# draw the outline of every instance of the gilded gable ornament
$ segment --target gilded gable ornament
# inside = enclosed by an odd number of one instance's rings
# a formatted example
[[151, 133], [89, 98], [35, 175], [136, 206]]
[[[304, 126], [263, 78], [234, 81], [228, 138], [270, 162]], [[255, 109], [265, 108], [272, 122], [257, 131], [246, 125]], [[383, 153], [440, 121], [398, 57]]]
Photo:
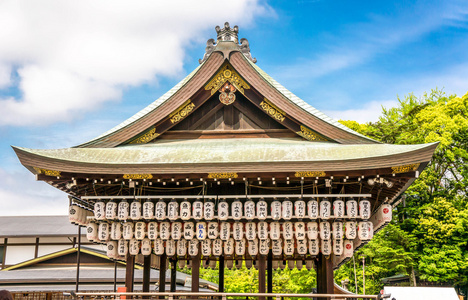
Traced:
[[220, 93], [219, 98], [220, 102], [226, 105], [229, 105], [233, 103], [236, 99], [235, 92], [236, 92], [236, 88], [228, 82], [227, 81], [219, 91]]
[[264, 99], [260, 104], [259, 104], [262, 109], [273, 118], [280, 122], [283, 122], [285, 119], [285, 113], [265, 98]]
[[35, 171], [39, 174], [43, 174], [47, 176], [61, 177], [61, 173], [60, 171], [45, 169], [34, 167]]
[[154, 127], [147, 132], [136, 139], [130, 142], [130, 144], [144, 144], [149, 142], [156, 138], [161, 134], [157, 133], [156, 132], [156, 127]]
[[174, 124], [180, 121], [186, 117], [192, 112], [196, 105], [189, 100], [188, 100], [175, 111], [169, 115], [170, 120], [172, 124]]
[[295, 133], [310, 141], [326, 141], [328, 140], [324, 138], [319, 135], [306, 127], [302, 125], [300, 127], [301, 130]]
[[210, 81], [205, 87], [205, 90], [211, 90], [212, 95], [217, 91], [227, 82], [228, 82], [236, 89], [244, 95], [244, 89], [250, 89], [250, 87], [238, 74], [229, 64], [226, 64]]

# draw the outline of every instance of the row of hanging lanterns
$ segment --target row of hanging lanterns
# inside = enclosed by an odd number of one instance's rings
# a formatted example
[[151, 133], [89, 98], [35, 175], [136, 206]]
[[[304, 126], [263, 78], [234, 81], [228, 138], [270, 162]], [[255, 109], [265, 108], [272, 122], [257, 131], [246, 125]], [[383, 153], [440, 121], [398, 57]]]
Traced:
[[107, 254], [109, 258], [116, 259], [127, 254], [134, 255], [142, 254], [146, 256], [153, 253], [159, 256], [165, 254], [169, 257], [192, 257], [196, 256], [200, 253], [203, 257], [208, 257], [213, 256], [218, 257], [222, 255], [231, 256], [235, 255], [239, 257], [247, 256], [268, 255], [271, 247], [273, 256], [284, 256], [291, 257], [296, 254], [304, 256], [308, 255], [317, 256], [320, 252], [325, 255], [340, 255], [344, 254], [345, 257], [351, 257], [353, 253], [353, 241], [340, 239], [336, 240], [308, 240], [310, 239], [298, 240], [294, 239], [290, 240], [260, 240], [256, 239], [249, 241], [245, 239], [237, 240], [230, 238], [225, 241], [220, 239], [210, 240], [209, 239], [200, 241], [195, 239], [191, 240], [167, 240], [157, 239], [153, 241], [147, 238], [140, 241], [134, 238], [128, 241], [124, 239], [107, 242]]
[[134, 201], [130, 203], [124, 200], [118, 203], [114, 201], [105, 202], [100, 200], [94, 204], [94, 215], [97, 220], [139, 220], [143, 219], [148, 220], [178, 220], [176, 219], [187, 220], [191, 219], [200, 220], [211, 220], [215, 219], [222, 220], [226, 220], [230, 219], [237, 220], [245, 219], [250, 220], [256, 219], [260, 220], [264, 220], [270, 217], [274, 220], [290, 220], [293, 218], [327, 219], [332, 218], [360, 218], [366, 220], [370, 218], [371, 214], [371, 206], [370, 201], [365, 198], [358, 203], [355, 199], [350, 199], [346, 201], [338, 198], [332, 202], [325, 198], [319, 201], [313, 198], [306, 203], [304, 200], [298, 200], [293, 202], [287, 199], [280, 201], [276, 200], [271, 202], [270, 207], [270, 214], [268, 214], [268, 203], [262, 199], [256, 202], [249, 200], [243, 202], [237, 199], [230, 204], [225, 201], [220, 201], [215, 208], [215, 203], [210, 201], [204, 202], [198, 200], [193, 202], [186, 200], [180, 203], [174, 200], [167, 203], [161, 200], [155, 203], [149, 200], [142, 203], [139, 201]]
[[143, 222], [126, 222], [122, 224], [119, 222], [90, 222], [87, 226], [87, 239], [94, 242], [106, 242], [110, 240], [117, 240], [121, 239], [128, 240], [132, 239], [141, 240], [145, 238], [152, 240], [159, 238], [164, 241], [171, 239], [176, 241], [181, 239], [190, 240], [194, 239], [201, 240], [209, 239], [213, 240], [219, 238], [225, 241], [232, 237], [235, 240], [240, 240], [244, 238], [248, 240], [253, 240], [257, 238], [261, 240], [271, 239], [272, 240], [278, 240], [282, 238], [286, 240], [296, 239], [301, 240], [309, 239], [314, 240], [319, 238], [324, 240], [335, 239], [354, 239], [357, 237], [362, 240], [368, 240], [372, 238], [373, 234], [373, 223], [369, 221], [356, 222], [352, 221], [342, 222], [338, 221], [331, 223], [326, 221], [320, 222], [285, 222], [281, 224], [278, 222], [267, 222], [263, 221], [258, 223], [250, 222], [245, 223], [239, 222], [230, 223], [228, 222], [200, 222], [196, 223], [190, 222], [151, 222], [147, 223]]
[[[300, 270], [304, 267], [308, 270], [312, 270], [314, 266], [313, 260], [310, 259], [306, 260], [272, 260], [272, 267], [274, 270], [279, 269], [283, 269], [287, 268], [292, 269], [296, 268]], [[253, 268], [258, 269], [258, 263], [254, 260], [250, 259], [240, 260], [225, 259], [225, 267], [228, 269], [234, 269], [232, 268], [241, 269], [243, 266], [243, 261], [245, 261], [245, 268], [249, 269]], [[203, 260], [201, 266], [201, 267], [215, 269], [217, 266], [217, 260]], [[178, 263], [181, 269], [185, 267], [191, 268], [192, 266], [190, 260], [179, 260]]]

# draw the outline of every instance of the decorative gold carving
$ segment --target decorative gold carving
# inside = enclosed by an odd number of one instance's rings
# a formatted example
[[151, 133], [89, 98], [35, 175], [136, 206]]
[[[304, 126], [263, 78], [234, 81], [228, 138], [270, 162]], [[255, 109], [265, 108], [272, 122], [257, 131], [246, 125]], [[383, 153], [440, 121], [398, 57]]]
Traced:
[[222, 85], [228, 81], [238, 90], [244, 95], [244, 89], [250, 89], [250, 87], [237, 73], [229, 64], [226, 64], [215, 76], [205, 87], [205, 90], [211, 90], [212, 95], [221, 88]]
[[195, 107], [195, 104], [190, 101], [190, 99], [189, 99], [175, 111], [169, 115], [171, 123], [173, 124], [178, 122], [185, 118]]
[[221, 173], [210, 173], [208, 174], [208, 178], [217, 179], [225, 179], [234, 178], [238, 178], [238, 174], [234, 172], [225, 172]]
[[156, 138], [161, 134], [157, 133], [156, 132], [156, 128], [154, 127], [146, 133], [134, 140], [129, 143], [132, 144], [144, 144], [149, 142]]
[[416, 171], [418, 168], [420, 164], [418, 163], [414, 164], [411, 164], [398, 166], [392, 167], [391, 166], [392, 172], [393, 174], [400, 173], [404, 173], [412, 171]]
[[60, 171], [45, 169], [34, 167], [35, 171], [39, 174], [43, 174], [47, 176], [61, 177], [61, 171]]
[[[220, 102], [226, 105], [229, 105], [235, 102], [236, 98], [235, 91], [236, 93], [236, 88], [231, 84], [228, 82], [226, 82], [219, 90], [220, 93], [219, 98]], [[228, 70], [226, 70], [225, 73], [227, 72], [231, 72]]]
[[152, 179], [153, 177], [153, 175], [151, 174], [124, 174], [123, 177], [125, 179]]
[[326, 175], [325, 171], [299, 171], [295, 173], [295, 177], [322, 177], [326, 176]]
[[272, 117], [277, 120], [277, 121], [282, 122], [285, 120], [285, 113], [265, 98], [264, 99], [260, 104], [260, 107]]
[[311, 130], [306, 127], [302, 125], [300, 127], [301, 131], [296, 132], [297, 134], [310, 141], [327, 141], [326, 139], [320, 136]]

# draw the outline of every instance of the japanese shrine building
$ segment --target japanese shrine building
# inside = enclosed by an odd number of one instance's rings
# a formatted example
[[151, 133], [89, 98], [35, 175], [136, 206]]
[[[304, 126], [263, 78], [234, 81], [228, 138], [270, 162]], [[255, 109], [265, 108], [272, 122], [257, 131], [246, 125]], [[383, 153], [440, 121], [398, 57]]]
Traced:
[[[316, 268], [319, 293], [333, 293], [333, 270], [350, 258], [354, 251], [371, 239], [373, 234], [391, 220], [392, 210], [399, 202], [400, 197], [430, 161], [437, 144], [403, 145], [384, 144], [357, 133], [323, 114], [290, 92], [258, 67], [246, 39], [238, 39], [238, 27], [231, 28], [227, 22], [223, 28], [216, 27], [217, 39], [208, 40], [205, 53], [197, 68], [172, 89], [129, 119], [93, 140], [71, 148], [44, 150], [13, 147], [22, 164], [41, 180], [71, 195], [70, 217], [73, 222], [87, 227], [88, 239], [107, 245], [109, 257], [127, 261], [127, 289], [132, 290], [133, 263], [135, 255], [156, 256], [162, 269], [166, 268], [166, 260], [192, 265], [192, 291], [199, 291], [198, 268], [220, 264], [220, 292], [224, 289], [222, 278], [225, 266], [242, 263], [259, 269], [259, 292], [271, 291], [272, 269], [280, 266]], [[152, 266], [148, 258], [147, 269]]]

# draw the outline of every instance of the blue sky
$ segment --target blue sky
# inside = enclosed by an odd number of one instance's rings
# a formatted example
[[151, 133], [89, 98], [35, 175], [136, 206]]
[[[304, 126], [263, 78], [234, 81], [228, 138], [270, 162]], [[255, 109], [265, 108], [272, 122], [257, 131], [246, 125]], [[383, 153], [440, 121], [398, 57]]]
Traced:
[[0, 32], [0, 114], [0, 177], [0, 215], [37, 214], [66, 214], [66, 195], [41, 182], [35, 182], [33, 176], [20, 165], [10, 146], [15, 145], [32, 148], [57, 148], [73, 146], [90, 139], [120, 123], [159, 97], [198, 65], [198, 59], [203, 56], [206, 40], [215, 37], [214, 27], [227, 21], [240, 27], [239, 36], [249, 39], [252, 55], [258, 59], [257, 64], [279, 82], [313, 106], [336, 118], [372, 121], [377, 119], [382, 106], [394, 106], [398, 96], [403, 97], [413, 91], [417, 96], [434, 88], [443, 88], [446, 93], [462, 95], [468, 92], [468, 6], [465, 1], [266, 1], [174, 1], [161, 3], [154, 1], [134, 3], [130, 1], [84, 1], [74, 2], [45, 0], [37, 4], [33, 1], [0, 1], [0, 26], [7, 29]]

